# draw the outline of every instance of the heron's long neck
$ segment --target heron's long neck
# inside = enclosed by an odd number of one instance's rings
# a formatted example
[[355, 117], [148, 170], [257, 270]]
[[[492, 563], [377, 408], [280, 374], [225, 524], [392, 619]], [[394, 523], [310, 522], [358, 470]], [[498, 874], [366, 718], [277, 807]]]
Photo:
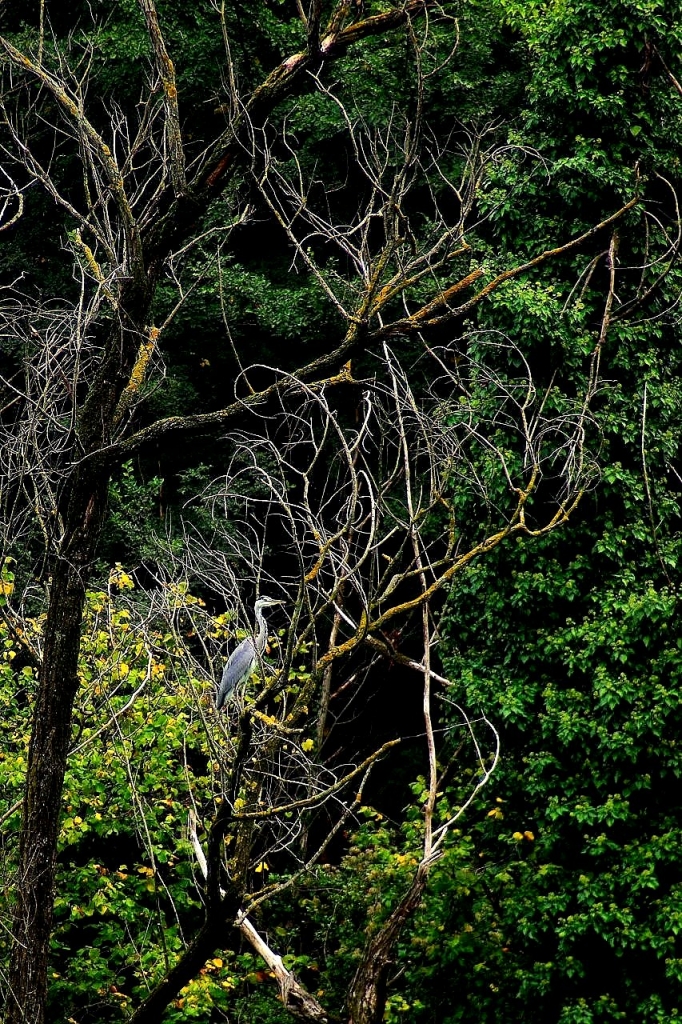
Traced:
[[262, 654], [265, 648], [267, 640], [267, 629], [266, 622], [261, 609], [257, 607], [255, 614], [258, 628], [258, 632], [255, 636], [255, 646], [258, 654]]

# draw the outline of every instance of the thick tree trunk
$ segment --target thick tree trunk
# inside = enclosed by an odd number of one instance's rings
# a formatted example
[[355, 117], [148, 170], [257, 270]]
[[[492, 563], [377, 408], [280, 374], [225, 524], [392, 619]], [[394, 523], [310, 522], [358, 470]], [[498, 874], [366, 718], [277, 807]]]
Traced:
[[92, 558], [104, 514], [107, 479], [91, 479], [88, 488], [82, 480], [77, 492], [73, 490], [67, 516], [74, 524], [63, 546], [63, 553], [54, 564], [50, 586], [41, 671], [28, 758], [14, 918], [14, 940], [10, 965], [6, 1024], [43, 1024], [47, 991], [47, 970], [52, 922], [57, 841], [59, 831], [63, 783], [71, 735], [72, 710], [78, 686], [77, 670], [88, 566]]

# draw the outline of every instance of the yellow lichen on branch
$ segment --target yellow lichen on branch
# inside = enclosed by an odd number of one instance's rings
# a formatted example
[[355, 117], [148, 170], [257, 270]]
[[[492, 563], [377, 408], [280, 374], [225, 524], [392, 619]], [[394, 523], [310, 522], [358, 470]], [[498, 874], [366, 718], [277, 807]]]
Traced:
[[120, 397], [114, 419], [114, 425], [118, 426], [129, 408], [134, 396], [138, 394], [146, 378], [149, 363], [154, 352], [159, 334], [159, 329], [153, 326], [149, 330], [149, 339], [140, 345], [136, 361], [131, 373], [130, 378]]
[[119, 305], [115, 296], [105, 283], [105, 276], [100, 265], [97, 261], [91, 248], [83, 240], [79, 229], [76, 229], [73, 236], [77, 246], [83, 254], [87, 266], [95, 279], [101, 286], [106, 297], [114, 309]]

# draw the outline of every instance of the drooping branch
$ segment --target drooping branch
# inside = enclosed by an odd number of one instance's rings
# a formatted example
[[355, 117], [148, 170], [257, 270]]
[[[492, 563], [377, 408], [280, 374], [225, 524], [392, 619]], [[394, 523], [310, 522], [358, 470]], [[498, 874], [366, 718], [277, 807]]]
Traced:
[[270, 948], [255, 928], [247, 916], [240, 916], [238, 926], [241, 933], [266, 964], [273, 974], [278, 985], [283, 1006], [293, 1017], [305, 1021], [316, 1021], [325, 1022], [329, 1020], [327, 1012], [321, 1005], [302, 985], [292, 972], [287, 970], [281, 957]]
[[387, 742], [356, 766], [319, 792], [300, 800], [296, 800], [277, 806], [270, 806], [261, 810], [248, 810], [241, 812], [234, 812], [231, 816], [233, 821], [265, 821], [274, 817], [313, 808], [343, 789], [359, 775], [364, 775], [368, 768], [392, 749], [402, 743], [398, 737]]
[[161, 419], [95, 454], [92, 458], [105, 464], [116, 465], [126, 461], [135, 454], [153, 446], [165, 446], [215, 433], [237, 421], [244, 415], [245, 410], [256, 409], [271, 399], [290, 389], [294, 380], [309, 383], [312, 388], [325, 388], [349, 383], [353, 380], [349, 362], [345, 363], [337, 373], [329, 377], [319, 378], [317, 374], [338, 367], [340, 363], [356, 346], [344, 342], [331, 353], [317, 358], [293, 373], [285, 373], [273, 384], [213, 412]]
[[5, 170], [0, 167], [0, 173], [7, 183], [0, 188], [0, 231], [6, 230], [16, 224], [23, 214], [24, 208], [24, 200], [23, 193]]
[[[291, 972], [287, 970], [281, 957], [271, 949], [256, 929], [247, 915], [241, 910], [236, 919], [236, 926], [244, 937], [272, 971], [280, 991], [280, 997], [285, 1008], [294, 1016], [301, 1020], [326, 1022], [329, 1016], [321, 1005], [305, 988]], [[196, 831], [196, 818], [190, 814], [189, 835], [199, 867], [205, 880], [208, 876], [207, 861]]]

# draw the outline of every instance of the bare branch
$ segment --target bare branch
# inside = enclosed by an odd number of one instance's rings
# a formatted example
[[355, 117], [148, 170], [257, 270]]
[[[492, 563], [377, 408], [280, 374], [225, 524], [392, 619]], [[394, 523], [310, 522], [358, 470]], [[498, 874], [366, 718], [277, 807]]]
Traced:
[[144, 15], [150, 40], [154, 54], [157, 70], [163, 87], [166, 112], [166, 125], [169, 153], [171, 180], [176, 197], [183, 195], [187, 187], [185, 171], [185, 159], [178, 104], [178, 95], [174, 65], [168, 53], [159, 24], [154, 0], [139, 0], [140, 6]]
[[140, 274], [143, 264], [140, 235], [133, 216], [121, 173], [111, 150], [87, 118], [79, 100], [73, 97], [65, 84], [18, 49], [4, 37], [0, 36], [0, 45], [13, 65], [35, 77], [51, 92], [66, 117], [74, 126], [104, 173], [124, 228], [129, 249], [129, 271]]

